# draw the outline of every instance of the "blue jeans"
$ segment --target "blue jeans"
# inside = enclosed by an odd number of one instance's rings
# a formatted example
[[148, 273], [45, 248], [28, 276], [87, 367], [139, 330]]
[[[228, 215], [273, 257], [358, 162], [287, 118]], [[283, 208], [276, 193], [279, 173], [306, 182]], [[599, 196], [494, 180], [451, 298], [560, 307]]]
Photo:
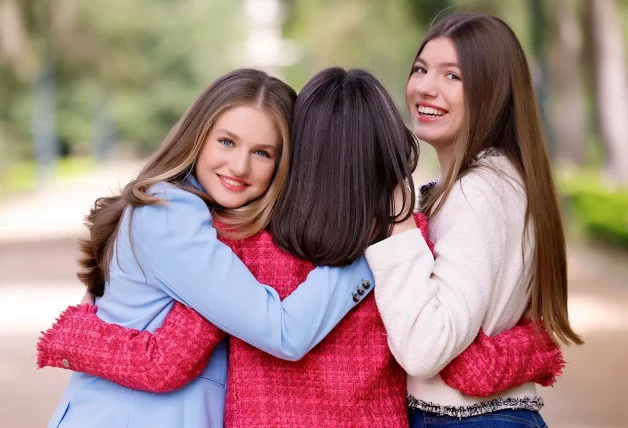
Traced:
[[476, 416], [461, 418], [449, 416], [444, 416], [416, 409], [409, 409], [410, 428], [430, 428], [434, 427], [461, 428], [547, 428], [547, 426], [538, 412], [529, 410], [503, 410]]

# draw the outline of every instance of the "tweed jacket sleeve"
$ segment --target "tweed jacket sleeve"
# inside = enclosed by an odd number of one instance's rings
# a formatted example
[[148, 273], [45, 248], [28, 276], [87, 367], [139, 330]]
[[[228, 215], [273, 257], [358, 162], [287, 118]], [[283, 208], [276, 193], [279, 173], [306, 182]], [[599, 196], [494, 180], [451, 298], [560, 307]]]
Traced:
[[154, 392], [168, 392], [179, 388], [194, 379], [203, 371], [216, 345], [225, 337], [225, 333], [215, 327], [192, 309], [176, 302], [161, 326], [153, 333], [131, 329], [105, 322], [96, 315], [97, 307], [90, 305], [71, 306], [62, 313], [54, 326], [44, 333], [37, 344], [39, 368], [48, 366], [68, 369], [104, 378], [129, 388]]
[[482, 329], [470, 346], [443, 369], [440, 373], [441, 379], [451, 387], [473, 397], [488, 397], [511, 389], [529, 382], [534, 382], [544, 386], [552, 386], [561, 374], [565, 364], [561, 351], [541, 326], [536, 326], [529, 318], [523, 318], [516, 326], [495, 336], [487, 336]]

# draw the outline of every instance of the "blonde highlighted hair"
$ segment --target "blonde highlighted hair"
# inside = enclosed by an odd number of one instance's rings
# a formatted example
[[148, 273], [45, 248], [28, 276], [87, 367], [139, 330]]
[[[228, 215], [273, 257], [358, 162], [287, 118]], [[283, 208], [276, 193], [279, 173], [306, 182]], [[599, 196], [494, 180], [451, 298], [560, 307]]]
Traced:
[[[164, 204], [163, 200], [147, 193], [150, 186], [159, 182], [167, 182], [201, 197], [208, 205], [213, 217], [220, 226], [218, 232], [231, 238], [242, 239], [253, 235], [264, 229], [269, 224], [275, 203], [287, 177], [289, 162], [289, 138], [296, 93], [290, 86], [258, 70], [239, 69], [222, 76], [206, 88], [167, 136], [160, 147], [143, 168], [135, 179], [126, 185], [119, 195], [98, 198], [85, 221], [89, 231], [89, 237], [80, 241], [81, 253], [79, 279], [87, 285], [88, 291], [97, 296], [103, 295], [117, 234], [124, 210], [129, 206], [133, 208], [147, 205]], [[216, 204], [209, 195], [199, 191], [188, 182], [187, 177], [195, 174], [194, 168], [201, 149], [212, 127], [220, 115], [233, 107], [247, 105], [263, 109], [273, 118], [282, 136], [282, 144], [273, 178], [266, 192], [257, 199], [239, 208], [226, 209]]]

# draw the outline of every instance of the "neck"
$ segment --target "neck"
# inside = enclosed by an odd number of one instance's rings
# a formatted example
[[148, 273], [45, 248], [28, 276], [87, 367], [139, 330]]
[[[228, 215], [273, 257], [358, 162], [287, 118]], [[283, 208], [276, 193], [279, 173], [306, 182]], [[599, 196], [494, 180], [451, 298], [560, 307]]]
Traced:
[[454, 158], [454, 149], [453, 151], [454, 144], [442, 144], [437, 145], [433, 145], [436, 151], [440, 166], [440, 170], [441, 178], [449, 171], [453, 164]]

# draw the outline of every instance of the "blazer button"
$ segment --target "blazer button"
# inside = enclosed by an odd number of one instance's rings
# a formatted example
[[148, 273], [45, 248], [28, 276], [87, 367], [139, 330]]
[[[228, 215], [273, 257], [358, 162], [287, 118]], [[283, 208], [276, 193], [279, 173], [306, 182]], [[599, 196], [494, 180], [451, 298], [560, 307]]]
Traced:
[[353, 301], [357, 303], [358, 301], [359, 303], [360, 297], [357, 293], [356, 293], [354, 293], [353, 296]]
[[371, 286], [371, 285], [370, 281], [366, 280], [363, 280], [362, 283], [362, 287], [363, 285], [364, 289], [368, 290]]
[[361, 286], [357, 288], [357, 292], [360, 296], [364, 295], [366, 291], [365, 290], [362, 286]]

